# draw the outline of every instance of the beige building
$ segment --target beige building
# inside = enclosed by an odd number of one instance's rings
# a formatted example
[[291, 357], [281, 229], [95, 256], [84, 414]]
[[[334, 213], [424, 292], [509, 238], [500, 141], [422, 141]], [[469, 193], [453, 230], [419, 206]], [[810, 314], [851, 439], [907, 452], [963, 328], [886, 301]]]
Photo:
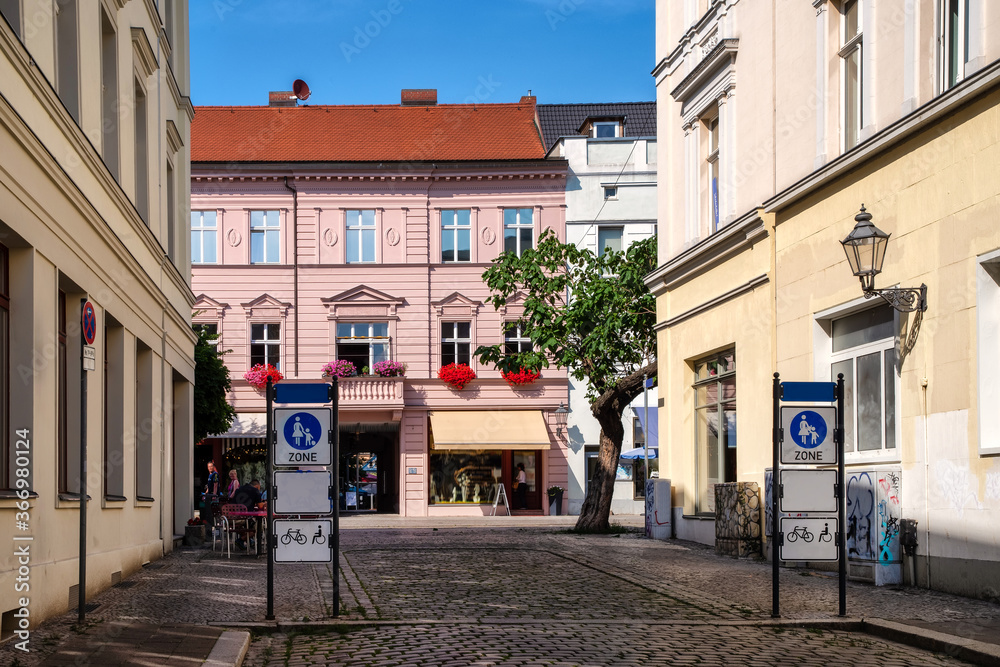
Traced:
[[[0, 605], [3, 638], [11, 637], [26, 607], [32, 624], [76, 606], [79, 563], [81, 448], [85, 441], [87, 494], [86, 587], [88, 598], [171, 550], [192, 511], [192, 404], [194, 372], [188, 227], [189, 127], [194, 112], [189, 101], [187, 3], [183, 0], [0, 0], [0, 425], [0, 536], [8, 546], [0, 556]], [[92, 372], [82, 370], [84, 330], [81, 324], [82, 300], [90, 298], [96, 317]], [[82, 374], [86, 374], [86, 409], [81, 408]]]
[[[734, 489], [766, 498], [765, 471], [771, 464], [772, 374], [786, 381], [829, 381], [844, 372], [847, 385], [845, 419], [847, 462], [846, 535], [851, 576], [881, 583], [906, 582], [978, 596], [1000, 591], [1000, 372], [1000, 229], [997, 224], [1000, 106], [1000, 12], [985, 0], [835, 1], [659, 0], [657, 17], [660, 265], [647, 282], [658, 298], [661, 416], [661, 476], [672, 479], [677, 535], [718, 545], [733, 537], [734, 527], [716, 517], [733, 516]], [[927, 311], [900, 312], [878, 296], [865, 299], [839, 242], [850, 233], [863, 203], [876, 226], [891, 235], [877, 288], [927, 286]], [[748, 550], [760, 545], [764, 511], [748, 513], [755, 519], [734, 529]], [[916, 557], [905, 557], [898, 531], [902, 520], [917, 521]]]

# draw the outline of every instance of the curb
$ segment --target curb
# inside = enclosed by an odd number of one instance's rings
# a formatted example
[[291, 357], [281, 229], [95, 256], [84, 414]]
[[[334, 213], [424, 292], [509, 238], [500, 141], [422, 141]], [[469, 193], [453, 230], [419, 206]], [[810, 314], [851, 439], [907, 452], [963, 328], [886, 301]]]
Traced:
[[211, 652], [203, 664], [203, 667], [240, 667], [247, 654], [250, 643], [250, 633], [242, 630], [225, 630], [216, 642]]
[[868, 634], [952, 657], [975, 664], [991, 667], [1000, 667], [1000, 645], [993, 644], [881, 619], [862, 619], [861, 624], [862, 631]]

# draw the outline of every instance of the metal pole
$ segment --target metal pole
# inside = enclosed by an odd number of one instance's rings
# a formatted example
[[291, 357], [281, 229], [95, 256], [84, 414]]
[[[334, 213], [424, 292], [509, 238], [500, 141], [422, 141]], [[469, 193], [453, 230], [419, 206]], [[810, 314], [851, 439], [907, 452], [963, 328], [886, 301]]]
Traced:
[[847, 571], [845, 535], [846, 531], [845, 520], [846, 516], [845, 457], [844, 414], [844, 401], [845, 387], [844, 376], [841, 372], [838, 376], [836, 392], [837, 406], [837, 416], [836, 420], [838, 456], [838, 516], [839, 530], [838, 549], [839, 571], [839, 616], [846, 616], [846, 587]]
[[779, 467], [779, 447], [780, 411], [781, 388], [779, 373], [775, 372], [773, 376], [773, 384], [772, 473], [771, 496], [772, 519], [771, 526], [772, 580], [772, 618], [780, 618], [779, 597], [779, 526], [778, 503]]
[[644, 373], [644, 382], [643, 386], [644, 402], [644, 420], [643, 424], [645, 469], [644, 482], [645, 489], [645, 480], [649, 480], [649, 468], [648, 445], [649, 425], [650, 421], [648, 417], [648, 383], [647, 374]]
[[268, 376], [266, 386], [266, 436], [265, 440], [266, 460], [266, 473], [265, 488], [269, 490], [266, 504], [267, 508], [267, 599], [266, 620], [274, 620], [274, 593], [273, 589], [274, 581], [274, 549], [276, 545], [273, 526], [273, 509], [275, 498], [275, 491], [272, 478], [273, 478], [272, 464], [274, 444], [273, 429], [273, 407], [274, 389], [271, 376]]
[[339, 547], [340, 543], [339, 510], [339, 389], [338, 378], [334, 375], [330, 389], [330, 396], [332, 403], [332, 434], [333, 444], [331, 481], [335, 492], [332, 499], [333, 511], [333, 527], [331, 538], [333, 546], [332, 561], [333, 595], [333, 617], [339, 617], [340, 582], [339, 577]]
[[[87, 371], [84, 366], [84, 349], [85, 341], [81, 331], [80, 368], [81, 375], [80, 458], [79, 498], [80, 502], [79, 531], [79, 570], [78, 593], [78, 623], [83, 624], [85, 620], [86, 586], [86, 549], [87, 515], [87, 399]], [[82, 310], [89, 299], [81, 298], [81, 323], [82, 321]]]

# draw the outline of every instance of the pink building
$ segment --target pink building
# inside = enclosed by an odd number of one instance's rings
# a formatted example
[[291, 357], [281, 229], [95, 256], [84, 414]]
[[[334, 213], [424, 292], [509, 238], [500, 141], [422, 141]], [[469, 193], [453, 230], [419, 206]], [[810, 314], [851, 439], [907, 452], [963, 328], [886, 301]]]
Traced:
[[[289, 379], [320, 380], [324, 363], [337, 359], [351, 360], [359, 371], [387, 358], [408, 365], [404, 377], [355, 377], [340, 380], [341, 508], [420, 516], [489, 514], [500, 481], [515, 504], [510, 482], [523, 462], [528, 476], [527, 512], [548, 512], [547, 487], [568, 485], [566, 433], [555, 410], [568, 399], [566, 371], [546, 370], [535, 383], [513, 390], [494, 368], [480, 366], [470, 353], [479, 345], [503, 342], [513, 348], [526, 344], [506, 324], [519, 313], [516, 302], [498, 312], [489, 304], [481, 273], [505, 248], [520, 253], [548, 227], [565, 239], [566, 162], [546, 159], [532, 96], [513, 104], [437, 105], [435, 91], [405, 91], [401, 106], [200, 107], [192, 127], [192, 289], [197, 296], [195, 322], [217, 327], [233, 379], [232, 400], [240, 418], [231, 430], [201, 447], [203, 459], [252, 460], [264, 441], [264, 398], [241, 378], [252, 363], [271, 362]], [[460, 391], [437, 378], [438, 369], [452, 361], [469, 363], [478, 377]]]

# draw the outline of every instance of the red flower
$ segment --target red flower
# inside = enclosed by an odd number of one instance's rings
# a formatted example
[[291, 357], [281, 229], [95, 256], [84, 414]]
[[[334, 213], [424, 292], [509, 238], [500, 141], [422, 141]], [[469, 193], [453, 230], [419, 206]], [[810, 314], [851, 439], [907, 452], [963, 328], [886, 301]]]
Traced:
[[265, 389], [268, 377], [272, 378], [272, 385], [283, 379], [283, 375], [272, 365], [257, 364], [245, 373], [243, 377], [249, 384], [259, 390]]
[[451, 363], [441, 368], [438, 372], [438, 377], [451, 386], [456, 389], [462, 389], [470, 382], [476, 378], [475, 372], [466, 364], [461, 364]]
[[502, 376], [510, 386], [515, 387], [515, 386], [531, 384], [540, 377], [540, 372], [535, 371], [521, 367], [517, 373], [509, 372], [501, 372]]

